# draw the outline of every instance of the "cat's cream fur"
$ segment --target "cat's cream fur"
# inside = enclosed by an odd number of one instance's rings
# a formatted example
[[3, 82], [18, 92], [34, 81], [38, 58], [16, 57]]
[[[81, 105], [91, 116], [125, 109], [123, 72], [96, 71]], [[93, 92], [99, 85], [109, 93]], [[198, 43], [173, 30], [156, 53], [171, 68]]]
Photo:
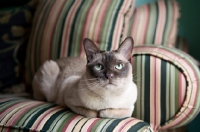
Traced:
[[[131, 70], [129, 72], [126, 78], [120, 79], [121, 78], [112, 79], [112, 84], [108, 84], [108, 81], [97, 81], [89, 72], [86, 67], [86, 60], [77, 58], [68, 58], [64, 59], [60, 59], [56, 61], [51, 60], [44, 63], [37, 72], [35, 76], [34, 75], [33, 86], [34, 98], [38, 100], [46, 100], [49, 102], [54, 102], [60, 105], [69, 107], [73, 112], [89, 117], [117, 118], [122, 118], [131, 116], [134, 109], [134, 104], [136, 100], [137, 96], [137, 90], [136, 86], [133, 82], [132, 73], [132, 67], [130, 63], [128, 65]], [[121, 55], [124, 53], [116, 52], [114, 55], [119, 59], [128, 61], [125, 55]], [[132, 39], [128, 38], [122, 43], [132, 43]]]

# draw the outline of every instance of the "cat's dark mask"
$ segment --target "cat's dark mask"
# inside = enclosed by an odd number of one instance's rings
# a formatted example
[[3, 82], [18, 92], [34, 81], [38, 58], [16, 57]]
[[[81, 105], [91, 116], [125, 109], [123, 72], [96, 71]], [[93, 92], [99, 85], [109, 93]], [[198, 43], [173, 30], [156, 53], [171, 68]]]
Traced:
[[108, 79], [113, 77], [114, 76], [119, 78], [127, 76], [130, 69], [130, 64], [129, 64], [132, 57], [133, 44], [133, 40], [130, 36], [123, 41], [117, 50], [111, 51], [110, 52], [106, 51], [102, 51], [97, 47], [93, 41], [87, 38], [83, 40], [85, 41], [83, 42], [85, 50], [85, 51], [87, 58], [87, 66], [90, 70], [91, 74], [95, 77], [102, 78], [106, 78]]

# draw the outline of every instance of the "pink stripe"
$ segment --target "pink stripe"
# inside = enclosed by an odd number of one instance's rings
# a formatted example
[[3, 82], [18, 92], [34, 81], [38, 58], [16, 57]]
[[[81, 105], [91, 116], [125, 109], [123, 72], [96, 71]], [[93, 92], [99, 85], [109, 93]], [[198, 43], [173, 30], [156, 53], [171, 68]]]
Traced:
[[138, 25], [137, 27], [139, 20], [139, 15], [137, 14], [141, 14], [139, 12], [139, 7], [138, 9], [136, 8], [134, 15], [133, 23], [130, 25], [132, 25], [131, 34], [132, 38], [133, 37], [135, 45], [136, 47], [138, 45], [138, 41], [136, 37], [137, 34], [136, 34], [138, 30], [137, 31]]
[[[114, 29], [112, 41], [111, 50], [116, 50], [118, 47], [120, 43], [119, 40], [120, 42], [120, 36], [122, 35], [126, 35], [125, 33], [128, 31], [122, 31], [126, 29], [124, 28], [123, 28], [124, 19], [125, 19], [121, 12], [127, 12], [129, 8], [130, 2], [132, 1], [125, 0], [122, 6], [121, 7], [120, 12], [119, 10], [120, 14], [119, 12], [116, 22], [117, 20], [117, 22]], [[125, 27], [127, 25], [125, 24], [124, 24]]]
[[95, 119], [91, 125], [90, 123], [90, 127], [89, 125], [87, 132], [90, 132], [95, 124], [101, 119]]
[[153, 43], [157, 44], [161, 44], [162, 42], [163, 36], [163, 32], [166, 20], [166, 9], [165, 4], [163, 0], [159, 0], [161, 1], [158, 1], [158, 9], [159, 7], [158, 11], [159, 11], [158, 21], [156, 33], [155, 42]]
[[[27, 106], [22, 109], [20, 109], [17, 113], [16, 112], [14, 116], [13, 114], [13, 117], [9, 119], [9, 121], [7, 125], [11, 125], [9, 126], [15, 125], [18, 120], [21, 116], [25, 114], [25, 112], [26, 112], [35, 107], [39, 105], [44, 104], [44, 102], [34, 102], [34, 100], [31, 104], [27, 104]], [[29, 103], [27, 102], [26, 102], [24, 103]]]
[[37, 118], [37, 119], [31, 128], [34, 129], [38, 129], [38, 127], [43, 121], [44, 118], [45, 120], [45, 117], [49, 116], [49, 114], [55, 113], [58, 109], [58, 107], [53, 107], [55, 108], [52, 108], [46, 111]]
[[[155, 99], [156, 94], [155, 96], [156, 92], [155, 93], [156, 88], [155, 90], [156, 86], [154, 85], [156, 85], [155, 80], [156, 82], [155, 78], [156, 74], [154, 73], [157, 71], [153, 71], [155, 70], [156, 65], [155, 67], [155, 58], [151, 56], [150, 59], [151, 59], [150, 64], [151, 62], [150, 67], [150, 69], [154, 69], [154, 70], [151, 70], [150, 73], [151, 76], [150, 81], [150, 87], [155, 89], [149, 90], [151, 91], [150, 92], [150, 106], [155, 106], [156, 104], [155, 100], [156, 98]], [[157, 107], [150, 107], [150, 114], [151, 112], [150, 119], [150, 123], [151, 127], [155, 130], [155, 117], [156, 119], [155, 114], [156, 116], [155, 110], [156, 112], [155, 108]]]
[[180, 78], [179, 83], [179, 108], [182, 106], [185, 99], [186, 91], [186, 80], [183, 74], [181, 73], [179, 73], [179, 80]]
[[101, 31], [102, 29], [102, 27], [106, 13], [107, 10], [111, 1], [112, 0], [108, 0], [105, 2], [103, 2], [103, 7], [101, 9], [97, 22], [96, 30], [95, 30], [97, 34], [94, 36], [94, 40], [96, 40], [96, 43], [99, 44]]
[[[40, 52], [44, 55], [40, 57], [40, 61], [41, 65], [45, 61], [51, 58], [51, 51], [52, 47], [53, 35], [55, 34], [54, 30], [55, 31], [57, 21], [60, 15], [59, 15], [63, 8], [65, 1], [66, 0], [61, 0], [63, 1], [55, 1], [55, 2], [52, 7], [50, 12], [49, 12], [47, 20], [45, 25], [43, 35], [45, 35], [41, 37], [43, 37], [42, 42], [41, 41], [42, 46], [40, 50]], [[48, 53], [45, 53], [46, 52]]]
[[[74, 115], [75, 116], [70, 119], [64, 127], [62, 130], [62, 132], [67, 131], [68, 130], [68, 131], [71, 131], [71, 130], [69, 130], [70, 125], [74, 120], [77, 120], [77, 119], [80, 120], [80, 116], [79, 115]], [[71, 126], [72, 127], [72, 126]], [[71, 129], [72, 129], [72, 128]]]
[[[35, 66], [35, 56], [36, 56], [34, 51], [36, 50], [35, 48], [38, 43], [36, 43], [36, 39], [37, 41], [36, 37], [38, 37], [38, 34], [37, 33], [32, 33], [33, 37], [32, 36], [32, 41], [30, 42], [29, 43], [31, 51], [28, 52], [31, 52], [32, 50], [31, 58], [29, 58], [30, 60], [28, 61], [32, 61], [29, 63], [32, 64], [31, 67], [31, 73], [34, 74], [35, 74], [36, 71]], [[34, 32], [40, 31], [39, 30], [40, 24], [42, 19], [42, 15], [43, 16], [46, 9], [49, 4], [50, 1], [47, 1], [43, 8], [40, 12], [38, 12], [34, 13], [38, 15], [38, 16], [37, 22], [36, 23], [36, 17], [34, 21], [35, 21], [36, 25], [34, 30], [33, 28]]]
[[142, 40], [141, 44], [145, 44], [146, 43], [145, 39], [146, 40], [148, 25], [149, 23], [150, 13], [149, 15], [150, 11], [150, 7], [147, 5], [145, 6], [144, 7], [144, 11], [145, 9], [144, 13], [145, 11], [144, 15], [145, 13], [144, 18], [145, 18], [144, 23], [144, 27], [142, 32], [143, 34]]
[[81, 0], [79, 0], [75, 1], [75, 2], [71, 8], [67, 17], [65, 20], [66, 23], [65, 23], [63, 35], [65, 37], [62, 37], [61, 53], [60, 53], [61, 55], [59, 56], [64, 57], [67, 55], [68, 51], [69, 34], [71, 31], [72, 23], [74, 19], [75, 14], [77, 10], [77, 9], [81, 3]]
[[[91, 5], [86, 14], [87, 14], [84, 24], [85, 25], [82, 31], [81, 43], [82, 41], [83, 43], [84, 38], [86, 38], [88, 34], [87, 33], [88, 29], [90, 32], [91, 28], [90, 30], [90, 24], [91, 18], [93, 15], [93, 10], [95, 9], [96, 5], [96, 3], [97, 5], [99, 1], [95, 0], [96, 1], [93, 1]], [[83, 55], [84, 51], [84, 48], [82, 42], [80, 45], [80, 50], [79, 54], [80, 52], [79, 57], [85, 56]], [[92, 39], [91, 37], [90, 39]]]
[[[16, 103], [8, 108], [7, 108], [0, 112], [0, 117], [5, 115], [7, 114], [5, 113], [8, 113], [13, 110], [13, 109], [18, 107], [22, 105], [23, 105], [24, 102], [20, 102]], [[3, 118], [4, 117], [2, 117], [2, 118]]]
[[177, 20], [179, 17], [179, 10], [177, 2], [174, 0], [173, 1], [173, 14], [174, 12], [173, 16], [173, 20], [171, 21], [175, 24], [171, 24], [173, 25], [170, 31], [171, 31], [169, 35], [169, 40], [174, 40], [173, 44], [171, 41], [169, 44], [168, 43], [169, 47], [175, 47], [175, 39], [177, 39], [172, 36], [176, 36], [177, 32]]
[[[187, 78], [187, 80], [189, 84], [187, 88], [187, 93], [186, 93], [188, 97], [184, 101], [184, 106], [189, 106], [187, 107], [182, 107], [181, 113], [184, 113], [185, 116], [182, 115], [184, 114], [179, 114], [179, 116], [173, 120], [168, 124], [162, 127], [163, 129], [178, 125], [179, 124], [188, 116], [186, 115], [190, 115], [193, 110], [193, 108], [191, 107], [195, 106], [197, 95], [199, 91], [198, 90], [198, 82], [193, 81], [196, 80], [194, 79], [198, 80], [194, 70], [193, 69], [187, 61], [185, 61], [185, 58], [177, 56], [177, 55], [171, 52], [166, 49], [152, 47], [146, 46], [141, 46], [134, 49], [134, 51], [135, 54], [139, 54], [143, 53], [147, 54], [149, 53], [155, 55], [164, 59], [170, 62], [173, 62], [181, 68], [186, 77], [190, 76], [190, 78]], [[151, 94], [154, 98], [153, 93], [151, 93]]]
[[131, 122], [135, 120], [131, 118], [129, 119], [131, 120], [129, 120], [122, 125], [121, 128], [117, 131], [121, 132], [122, 130], [122, 128], [123, 130], [125, 126]]
[[[99, 15], [97, 19], [97, 22], [95, 26], [95, 34], [93, 40], [95, 43], [95, 44], [99, 45], [101, 31], [102, 29], [102, 27], [106, 13], [106, 12], [108, 8], [109, 3], [110, 5], [110, 0], [105, 1], [107, 2], [103, 2], [103, 5], [101, 9], [100, 10]], [[86, 36], [85, 37], [86, 29], [88, 29], [90, 22], [87, 22], [91, 19], [89, 19], [90, 15], [90, 13], [92, 17], [93, 14], [91, 14], [92, 12], [88, 12], [88, 16], [87, 16], [85, 24], [86, 26], [84, 28], [82, 35], [82, 41]], [[83, 56], [85, 52], [84, 51], [83, 45], [82, 44], [79, 57]]]

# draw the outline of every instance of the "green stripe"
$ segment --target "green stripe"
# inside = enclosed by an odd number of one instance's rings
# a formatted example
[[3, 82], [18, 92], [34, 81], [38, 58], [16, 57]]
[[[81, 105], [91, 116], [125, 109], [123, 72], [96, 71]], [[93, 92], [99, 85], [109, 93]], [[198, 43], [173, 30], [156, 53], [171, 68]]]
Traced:
[[64, 33], [65, 21], [66, 20], [70, 10], [75, 1], [73, 0], [68, 0], [64, 3], [65, 5], [64, 4], [63, 8], [58, 18], [58, 19], [57, 23], [60, 23], [58, 24], [56, 24], [55, 31], [55, 33], [53, 35], [52, 45], [52, 49], [51, 58], [55, 60], [56, 59], [60, 57], [60, 53], [61, 49], [62, 41], [63, 36], [61, 35]]
[[49, 103], [45, 104], [41, 104], [35, 107], [30, 110], [26, 111], [26, 113], [21, 116], [17, 121], [15, 124], [17, 126], [21, 126], [26, 127], [26, 125], [33, 115], [38, 112], [38, 111], [42, 109], [50, 106], [52, 104], [47, 104]]
[[52, 115], [51, 116], [47, 121], [43, 127], [42, 130], [47, 130], [45, 131], [50, 130], [51, 130], [50, 127], [54, 125], [51, 125], [56, 121], [57, 123], [58, 119], [60, 119], [65, 113], [66, 115], [65, 111], [67, 111], [63, 109], [58, 111]]
[[[111, 49], [113, 35], [115, 27], [117, 20], [118, 14], [122, 5], [123, 5], [123, 0], [121, 0], [117, 8], [116, 7], [116, 11], [113, 19], [111, 20], [113, 20], [112, 23], [111, 27], [111, 31], [109, 35], [109, 42], [107, 47], [107, 51], [110, 51]], [[121, 39], [119, 38], [118, 38], [119, 40]]]
[[[44, 11], [43, 17], [41, 18], [39, 19], [41, 19], [40, 23], [36, 24], [39, 25], [38, 28], [39, 29], [35, 32], [37, 32], [35, 44], [33, 44], [35, 48], [34, 50], [33, 49], [30, 50], [33, 50], [34, 51], [29, 51], [32, 52], [34, 52], [34, 58], [31, 59], [36, 60], [38, 61], [35, 61], [34, 70], [34, 71], [38, 70], [38, 69], [41, 64], [40, 60], [41, 56], [43, 56], [43, 53], [42, 55], [40, 49], [41, 50], [42, 43], [41, 45], [44, 35], [46, 35], [42, 32], [44, 32], [45, 25], [46, 27], [47, 18], [48, 18], [50, 14], [49, 14], [53, 5], [54, 5], [55, 1], [50, 1], [47, 7], [44, 9], [44, 7], [40, 7], [45, 10]], [[48, 44], [48, 47], [52, 45], [50, 44]], [[43, 4], [47, 3], [44, 1], [43, 1], [44, 2]], [[39, 14], [42, 12], [38, 12]], [[49, 39], [51, 39], [50, 37]]]
[[[149, 124], [145, 122], [138, 122], [138, 123], [131, 127], [127, 132], [145, 132], [145, 131], [149, 132], [150, 132], [150, 131], [151, 130], [147, 128], [150, 126], [149, 125]], [[149, 131], [147, 131], [147, 129], [149, 130]], [[144, 126], [146, 127], [143, 127]]]
[[164, 30], [163, 34], [162, 45], [168, 45], [166, 44], [170, 42], [168, 42], [169, 40], [171, 30], [173, 30], [172, 28], [173, 22], [173, 14], [174, 16], [173, 12], [174, 14], [173, 6], [173, 2], [171, 1], [165, 0], [164, 3], [165, 1], [166, 11], [166, 19], [165, 26], [163, 32]]
[[63, 122], [62, 123], [61, 125], [57, 125], [53, 130], [53, 131], [60, 132], [63, 130], [68, 121], [76, 116], [74, 113], [69, 113], [69, 115], [66, 115], [65, 119], [63, 116], [62, 120], [60, 120], [59, 122], [61, 123], [61, 121]]
[[[89, 12], [88, 12], [91, 6], [92, 6], [93, 0], [87, 0], [87, 2], [84, 2], [82, 6], [81, 4], [80, 12], [78, 12], [77, 17], [77, 21], [73, 22], [76, 23], [77, 23], [74, 29], [73, 36], [73, 42], [72, 49], [73, 53], [72, 56], [78, 56], [80, 52], [80, 49], [82, 45], [82, 36], [85, 24], [86, 20], [87, 17], [86, 17]], [[84, 1], [86, 0], [82, 0]]]
[[[77, 22], [78, 24], [78, 17], [80, 13], [81, 15], [81, 9], [84, 4], [85, 1], [83, 0], [77, 9], [77, 10], [74, 17], [72, 24], [70, 35], [69, 40], [68, 44], [69, 42], [68, 55], [69, 56], [77, 56], [73, 53], [75, 52], [71, 52], [74, 51], [73, 47], [75, 47], [73, 46], [77, 44], [74, 43], [74, 38], [75, 27], [77, 26], [76, 23]], [[75, 37], [77, 37], [77, 33], [76, 36]]]
[[[114, 24], [110, 21], [114, 19], [115, 15], [116, 8], [119, 8], [119, 3], [120, 5], [121, 0], [116, 0], [118, 1], [111, 0], [111, 3], [108, 5], [108, 9], [106, 10], [106, 14], [104, 18], [100, 35], [100, 40], [102, 41], [99, 47], [100, 47], [101, 50], [106, 50], [108, 46], [108, 45], [112, 43], [109, 37], [111, 33], [112, 29], [112, 24]], [[103, 42], [105, 43], [102, 43]]]
[[[158, 12], [157, 5], [155, 4], [149, 4], [150, 12], [149, 21], [148, 26], [147, 33], [145, 41], [147, 44], [153, 44], [154, 42], [156, 32], [158, 17]], [[155, 14], [156, 15], [151, 15], [151, 14]]]

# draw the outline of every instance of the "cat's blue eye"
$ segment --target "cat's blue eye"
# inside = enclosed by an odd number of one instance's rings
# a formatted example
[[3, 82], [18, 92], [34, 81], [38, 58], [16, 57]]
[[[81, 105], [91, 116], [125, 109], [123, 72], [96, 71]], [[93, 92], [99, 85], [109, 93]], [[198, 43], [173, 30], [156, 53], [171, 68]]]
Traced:
[[100, 64], [96, 64], [95, 66], [94, 64], [94, 69], [98, 71], [102, 70], [103, 68], [104, 67]]
[[115, 65], [115, 67], [117, 70], [121, 70], [123, 68], [123, 64], [119, 63], [120, 64]]

